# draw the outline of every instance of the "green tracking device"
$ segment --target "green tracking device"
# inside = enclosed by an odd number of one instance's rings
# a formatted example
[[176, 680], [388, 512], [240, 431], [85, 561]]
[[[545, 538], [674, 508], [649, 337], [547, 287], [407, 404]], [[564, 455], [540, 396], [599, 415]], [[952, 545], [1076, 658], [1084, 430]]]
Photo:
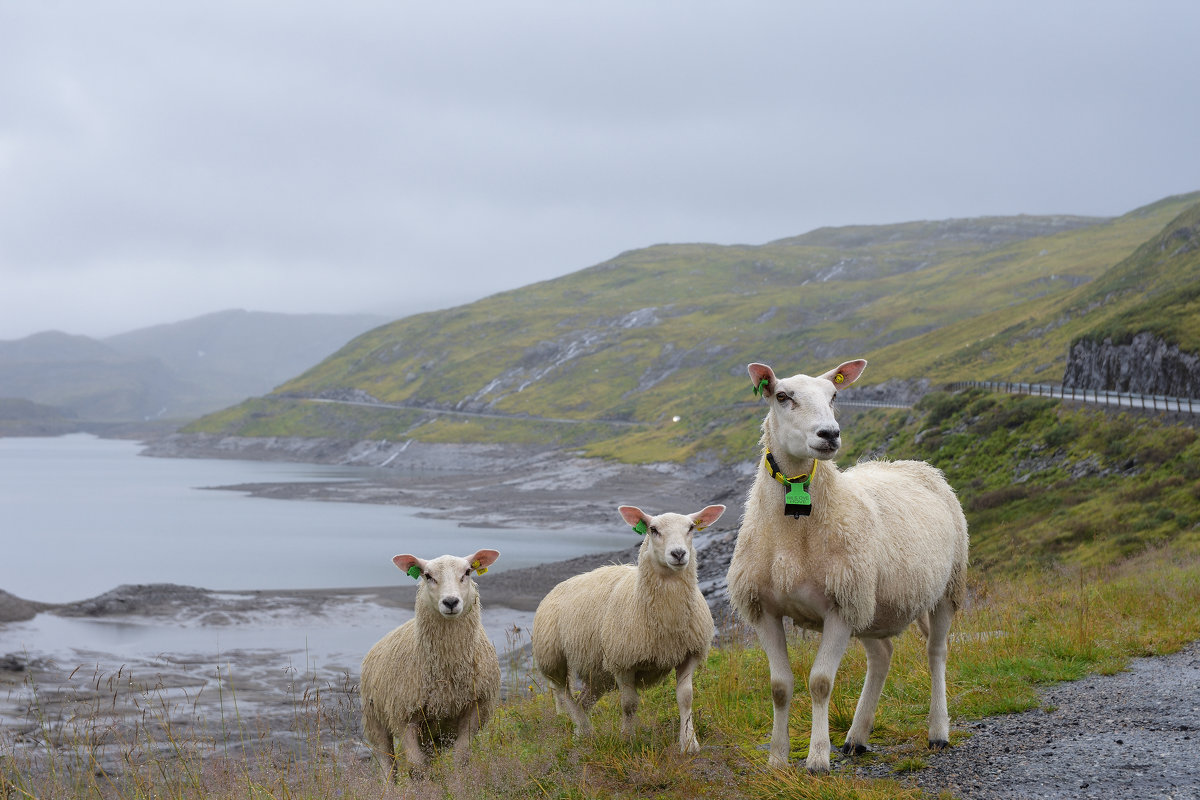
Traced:
[[412, 565], [407, 571], [407, 574], [414, 579], [420, 579], [422, 575], [422, 571], [420, 567], [416, 565]]
[[644, 520], [640, 520], [633, 526], [632, 530], [640, 535], [644, 535], [648, 531], [646, 524]]

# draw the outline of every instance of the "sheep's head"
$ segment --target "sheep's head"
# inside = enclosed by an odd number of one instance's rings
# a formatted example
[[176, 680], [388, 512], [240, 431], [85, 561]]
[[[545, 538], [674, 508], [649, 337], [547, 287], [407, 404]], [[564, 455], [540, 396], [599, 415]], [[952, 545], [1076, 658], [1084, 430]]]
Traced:
[[625, 522], [644, 535], [643, 550], [647, 550], [655, 564], [666, 571], [681, 572], [694, 562], [693, 533], [712, 524], [725, 512], [725, 505], [713, 505], [691, 515], [667, 513], [652, 517], [635, 506], [620, 506], [618, 510]]
[[772, 450], [793, 462], [812, 459], [829, 460], [836, 455], [841, 446], [840, 429], [834, 414], [834, 401], [840, 389], [855, 382], [868, 362], [859, 359], [846, 362], [816, 378], [801, 374], [786, 378], [777, 378], [771, 367], [760, 363], [749, 363], [748, 370], [756, 393], [762, 393], [770, 405], [764, 425]]
[[459, 617], [475, 605], [477, 594], [476, 586], [471, 577], [472, 572], [483, 573], [499, 557], [499, 551], [482, 549], [472, 555], [465, 557], [446, 555], [427, 561], [408, 554], [394, 556], [392, 560], [397, 567], [408, 574], [421, 580], [416, 603], [426, 602], [445, 618]]

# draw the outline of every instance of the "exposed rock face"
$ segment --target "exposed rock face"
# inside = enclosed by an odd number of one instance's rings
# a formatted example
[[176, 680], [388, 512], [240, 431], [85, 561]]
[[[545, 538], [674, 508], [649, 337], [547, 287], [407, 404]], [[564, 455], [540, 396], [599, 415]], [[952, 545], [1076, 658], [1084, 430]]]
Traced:
[[1129, 344], [1115, 345], [1110, 338], [1102, 342], [1079, 340], [1071, 345], [1063, 381], [1064, 388], [1090, 389], [1200, 398], [1200, 354], [1182, 352], [1178, 346], [1170, 344], [1150, 333], [1139, 333]]

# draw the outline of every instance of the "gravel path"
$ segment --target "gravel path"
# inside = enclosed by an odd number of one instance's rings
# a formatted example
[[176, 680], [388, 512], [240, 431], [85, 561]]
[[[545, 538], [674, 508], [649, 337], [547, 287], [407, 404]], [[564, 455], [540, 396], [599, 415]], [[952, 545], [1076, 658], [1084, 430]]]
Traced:
[[[972, 735], [944, 753], [930, 755], [928, 768], [900, 779], [902, 783], [915, 784], [933, 795], [945, 790], [968, 800], [1009, 800], [1031, 798], [1121, 798], [1189, 800], [1200, 798], [1200, 642], [1195, 642], [1166, 657], [1135, 659], [1126, 672], [1110, 676], [1093, 675], [1075, 682], [1057, 684], [1042, 691], [1042, 709], [968, 723], [959, 727]], [[864, 775], [878, 775], [877, 767], [854, 770]]]

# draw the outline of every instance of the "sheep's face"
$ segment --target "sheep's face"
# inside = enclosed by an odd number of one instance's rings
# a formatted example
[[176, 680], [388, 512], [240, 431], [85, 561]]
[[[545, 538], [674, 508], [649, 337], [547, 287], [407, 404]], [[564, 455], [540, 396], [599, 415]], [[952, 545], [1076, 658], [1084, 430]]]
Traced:
[[660, 569], [670, 572], [681, 572], [694, 564], [695, 556], [693, 544], [693, 534], [698, 530], [710, 525], [718, 519], [725, 510], [724, 505], [714, 505], [692, 515], [666, 513], [652, 517], [633, 506], [622, 506], [618, 509], [624, 520], [636, 529], [640, 523], [645, 526], [643, 549], [648, 550], [652, 560]]
[[866, 366], [866, 361], [858, 360], [845, 363], [821, 376], [813, 377], [801, 374], [780, 380], [766, 364], [749, 364], [748, 370], [755, 386], [770, 404], [764, 427], [770, 437], [772, 449], [794, 462], [812, 459], [827, 460], [834, 458], [841, 447], [840, 428], [834, 413], [835, 400], [840, 389], [854, 382]]
[[409, 555], [396, 555], [393, 560], [397, 567], [421, 580], [416, 603], [426, 603], [444, 617], [450, 619], [462, 616], [475, 605], [477, 598], [477, 589], [471, 575], [476, 572], [485, 572], [500, 554], [493, 550], [481, 550], [466, 558], [449, 555], [444, 555], [428, 561]]

